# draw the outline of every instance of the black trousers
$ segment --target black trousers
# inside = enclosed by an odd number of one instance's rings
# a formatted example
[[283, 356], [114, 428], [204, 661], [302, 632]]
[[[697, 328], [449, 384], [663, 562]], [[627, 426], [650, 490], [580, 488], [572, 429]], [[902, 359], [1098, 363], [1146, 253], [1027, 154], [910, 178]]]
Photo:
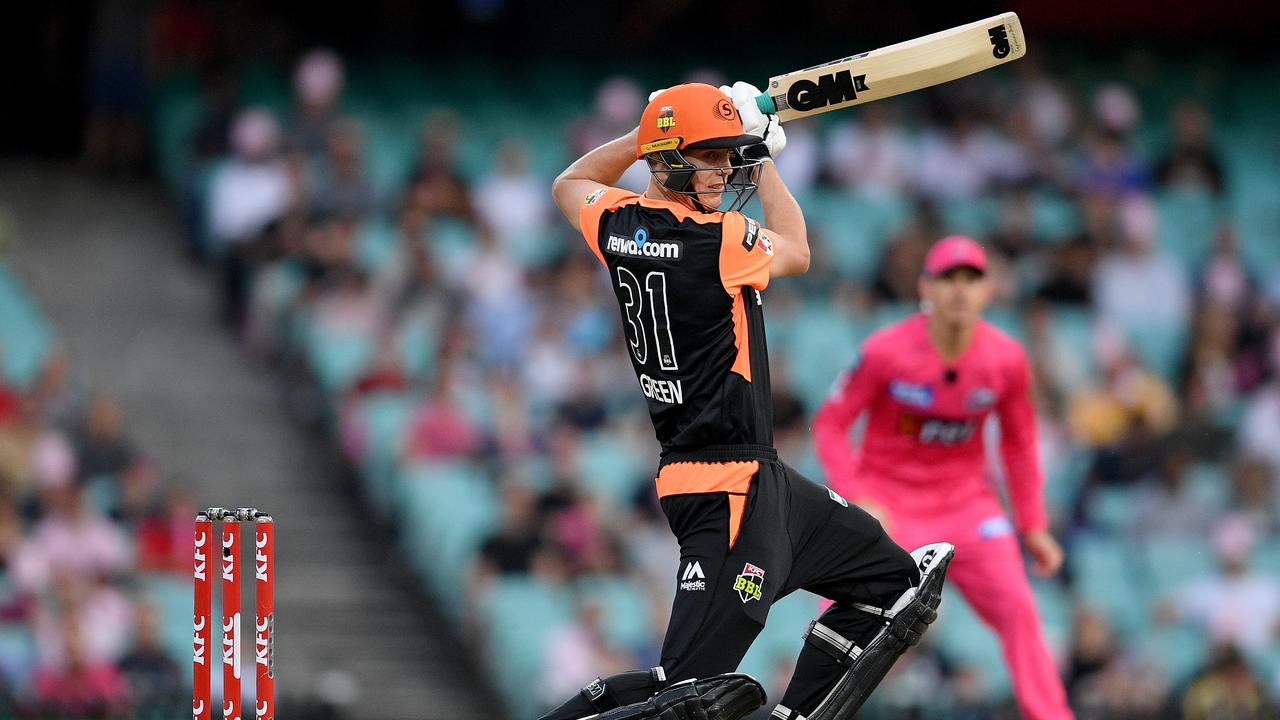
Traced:
[[[873, 517], [775, 459], [763, 459], [748, 491], [738, 538], [729, 546], [730, 504], [727, 492], [667, 495], [660, 502], [682, 550], [671, 620], [663, 643], [662, 664], [670, 682], [734, 671], [764, 625], [772, 603], [801, 588], [836, 601], [823, 617], [823, 623], [863, 646], [879, 629], [883, 621], [851, 606], [852, 602], [886, 608], [919, 579], [919, 572], [907, 551], [895, 544]], [[829, 656], [806, 645], [781, 704], [808, 716], [843, 671]], [[705, 575], [705, 588], [693, 577]]]
[[[919, 579], [919, 572], [909, 553], [893, 542], [876, 519], [778, 460], [771, 449], [756, 450], [749, 459], [758, 463], [758, 469], [744, 488], [745, 501], [732, 499], [743, 492], [679, 492], [661, 497], [661, 505], [680, 547], [676, 594], [661, 656], [668, 683], [733, 672], [765, 624], [771, 604], [800, 588], [836, 601], [820, 618], [823, 624], [863, 647], [878, 632], [884, 621], [852, 606], [854, 602], [886, 609]], [[780, 703], [804, 715], [810, 715], [845, 670], [830, 655], [806, 643], [796, 664], [796, 671]], [[546, 716], [544, 720], [579, 718], [598, 712], [578, 696]], [[647, 686], [611, 694], [619, 706], [647, 699], [652, 691]], [[715, 462], [690, 466], [695, 473], [714, 477], [719, 467]], [[730, 517], [740, 507], [740, 515], [735, 521]]]

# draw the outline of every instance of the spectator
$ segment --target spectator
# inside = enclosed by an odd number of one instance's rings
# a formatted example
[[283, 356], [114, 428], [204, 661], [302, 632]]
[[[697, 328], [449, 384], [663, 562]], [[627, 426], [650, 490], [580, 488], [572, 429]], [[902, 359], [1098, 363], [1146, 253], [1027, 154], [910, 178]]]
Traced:
[[501, 246], [511, 252], [531, 244], [531, 238], [541, 242], [550, 218], [550, 203], [544, 180], [533, 173], [529, 167], [529, 149], [520, 140], [508, 139], [498, 149], [496, 170], [479, 183], [475, 192], [475, 208], [479, 220], [496, 235]]
[[133, 461], [133, 449], [123, 435], [120, 409], [116, 401], [108, 396], [99, 394], [92, 399], [86, 424], [76, 439], [77, 461], [78, 471], [81, 477], [88, 479], [100, 476], [109, 476], [117, 483]]
[[131, 635], [134, 639], [132, 648], [118, 661], [117, 666], [129, 690], [130, 704], [138, 714], [159, 709], [169, 709], [179, 706], [183, 701], [185, 681], [178, 665], [161, 646], [159, 616], [155, 608], [144, 604], [137, 608], [134, 628]]
[[446, 216], [471, 221], [475, 219], [470, 186], [459, 170], [456, 153], [461, 141], [460, 118], [451, 112], [441, 112], [430, 116], [424, 121], [420, 134], [419, 158], [410, 176], [406, 201], [434, 216]]
[[[630, 131], [646, 102], [645, 91], [631, 78], [618, 76], [607, 80], [597, 88], [592, 113], [576, 121], [571, 125], [569, 143], [573, 157], [581, 156], [590, 150]], [[616, 185], [641, 193], [649, 180], [649, 174], [643, 163], [636, 162], [630, 166]]]
[[906, 190], [913, 160], [912, 147], [900, 126], [894, 122], [887, 104], [868, 104], [856, 121], [852, 118], [843, 118], [828, 133], [825, 173], [830, 182], [838, 187], [856, 189], [874, 197], [892, 196]]
[[545, 645], [544, 670], [538, 690], [539, 702], [548, 707], [556, 703], [563, 697], [580, 689], [595, 677], [615, 674], [626, 670], [634, 665], [633, 659], [625, 652], [613, 646], [607, 638], [603, 625], [604, 619], [601, 608], [593, 602], [579, 601], [574, 621], [569, 624], [553, 630]]
[[348, 119], [335, 121], [331, 124], [327, 144], [327, 157], [317, 178], [313, 206], [316, 211], [327, 215], [351, 218], [363, 218], [372, 214], [376, 208], [374, 192], [365, 175], [361, 130], [356, 122]]
[[289, 169], [279, 156], [279, 129], [274, 117], [264, 109], [247, 109], [238, 115], [232, 129], [231, 144], [236, 154], [213, 175], [209, 195], [208, 221], [213, 242], [213, 254], [221, 260], [223, 269], [223, 321], [234, 326], [239, 324], [248, 288], [252, 248], [269, 225], [283, 216], [295, 199], [296, 191]]
[[1228, 644], [1245, 651], [1261, 651], [1273, 646], [1276, 633], [1280, 628], [1280, 579], [1251, 570], [1247, 563], [1256, 541], [1256, 532], [1244, 517], [1230, 516], [1218, 524], [1213, 533], [1213, 545], [1221, 568], [1215, 575], [1191, 580], [1160, 606], [1157, 618], [1166, 623], [1184, 619], [1205, 629], [1213, 642]]
[[120, 671], [110, 662], [89, 657], [84, 653], [81, 621], [71, 613], [62, 619], [63, 627], [61, 661], [55, 664], [46, 662], [37, 666], [34, 675], [34, 693], [44, 712], [56, 713], [85, 718], [100, 718], [119, 717], [125, 710], [127, 702], [127, 687]]
[[1209, 114], [1199, 102], [1191, 99], [1183, 99], [1171, 115], [1172, 144], [1157, 164], [1155, 173], [1158, 184], [1167, 189], [1197, 190], [1217, 196], [1223, 195], [1225, 186], [1222, 162], [1211, 143]]
[[288, 131], [289, 138], [295, 149], [300, 151], [313, 160], [317, 160], [324, 154], [331, 135], [333, 124], [338, 120], [338, 107], [345, 82], [345, 67], [340, 57], [334, 51], [318, 47], [306, 53], [299, 61], [296, 67], [294, 77], [295, 107]]
[[1187, 469], [1193, 458], [1191, 450], [1182, 444], [1167, 449], [1162, 455], [1157, 469], [1139, 479], [1135, 501], [1133, 527], [1137, 534], [1151, 542], [1160, 542], [1165, 539], [1189, 536], [1205, 536], [1223, 509], [1206, 502], [1187, 482]]
[[1191, 304], [1191, 296], [1187, 281], [1178, 265], [1160, 251], [1155, 243], [1157, 218], [1154, 204], [1145, 196], [1133, 196], [1124, 201], [1118, 210], [1123, 239], [1118, 250], [1105, 253], [1094, 270], [1094, 298], [1097, 309], [1102, 317], [1127, 329], [1140, 327], [1164, 329], [1170, 332], [1180, 331], [1186, 326]]
[[1276, 717], [1276, 709], [1263, 683], [1255, 677], [1238, 650], [1230, 645], [1221, 645], [1215, 648], [1211, 659], [1204, 672], [1194, 679], [1183, 695], [1181, 703], [1182, 716], [1183, 720], [1262, 720]]

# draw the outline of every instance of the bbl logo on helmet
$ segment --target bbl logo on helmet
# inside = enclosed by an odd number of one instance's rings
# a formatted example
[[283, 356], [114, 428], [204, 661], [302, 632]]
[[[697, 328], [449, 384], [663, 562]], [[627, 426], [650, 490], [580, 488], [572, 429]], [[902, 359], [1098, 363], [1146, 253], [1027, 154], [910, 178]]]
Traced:
[[657, 119], [657, 126], [665, 135], [676, 123], [672, 106], [661, 106], [660, 113]]
[[738, 593], [743, 603], [753, 600], [760, 601], [762, 596], [762, 588], [765, 571], [749, 563], [745, 563], [744, 570], [737, 577], [733, 587]]

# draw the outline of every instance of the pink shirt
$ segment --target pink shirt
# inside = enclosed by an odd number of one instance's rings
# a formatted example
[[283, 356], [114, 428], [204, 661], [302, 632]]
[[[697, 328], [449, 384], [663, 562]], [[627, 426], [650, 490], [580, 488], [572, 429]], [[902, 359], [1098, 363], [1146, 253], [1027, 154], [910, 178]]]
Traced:
[[[1019, 344], [986, 321], [979, 320], [972, 342], [954, 362], [946, 363], [928, 340], [925, 315], [918, 314], [874, 334], [864, 343], [859, 361], [839, 379], [813, 421], [817, 453], [833, 489], [851, 498], [870, 497], [894, 511], [915, 515], [933, 515], [962, 509], [975, 500], [994, 500], [993, 490], [986, 478], [982, 427], [991, 411], [999, 415], [1001, 431], [1001, 448], [1016, 525], [1022, 533], [1047, 527], [1042, 495], [1043, 477], [1037, 460], [1036, 419], [1032, 400], [1030, 368]], [[861, 453], [856, 453], [848, 438], [849, 429], [864, 411], [869, 415]]]

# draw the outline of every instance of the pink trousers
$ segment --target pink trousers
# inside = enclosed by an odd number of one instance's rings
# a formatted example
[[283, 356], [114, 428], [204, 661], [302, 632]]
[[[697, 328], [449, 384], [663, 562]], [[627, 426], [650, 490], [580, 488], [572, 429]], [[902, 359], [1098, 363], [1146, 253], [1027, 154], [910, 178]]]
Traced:
[[914, 517], [896, 513], [891, 506], [881, 505], [888, 513], [886, 529], [898, 544], [909, 551], [932, 542], [946, 541], [956, 546], [956, 553], [947, 573], [947, 584], [959, 591], [981, 620], [998, 635], [1018, 706], [1024, 720], [1071, 720], [1074, 716], [1067, 703], [1065, 690], [1043, 636], [1033, 594], [1029, 584], [1016, 534], [998, 503], [992, 499], [971, 503], [940, 516]]

